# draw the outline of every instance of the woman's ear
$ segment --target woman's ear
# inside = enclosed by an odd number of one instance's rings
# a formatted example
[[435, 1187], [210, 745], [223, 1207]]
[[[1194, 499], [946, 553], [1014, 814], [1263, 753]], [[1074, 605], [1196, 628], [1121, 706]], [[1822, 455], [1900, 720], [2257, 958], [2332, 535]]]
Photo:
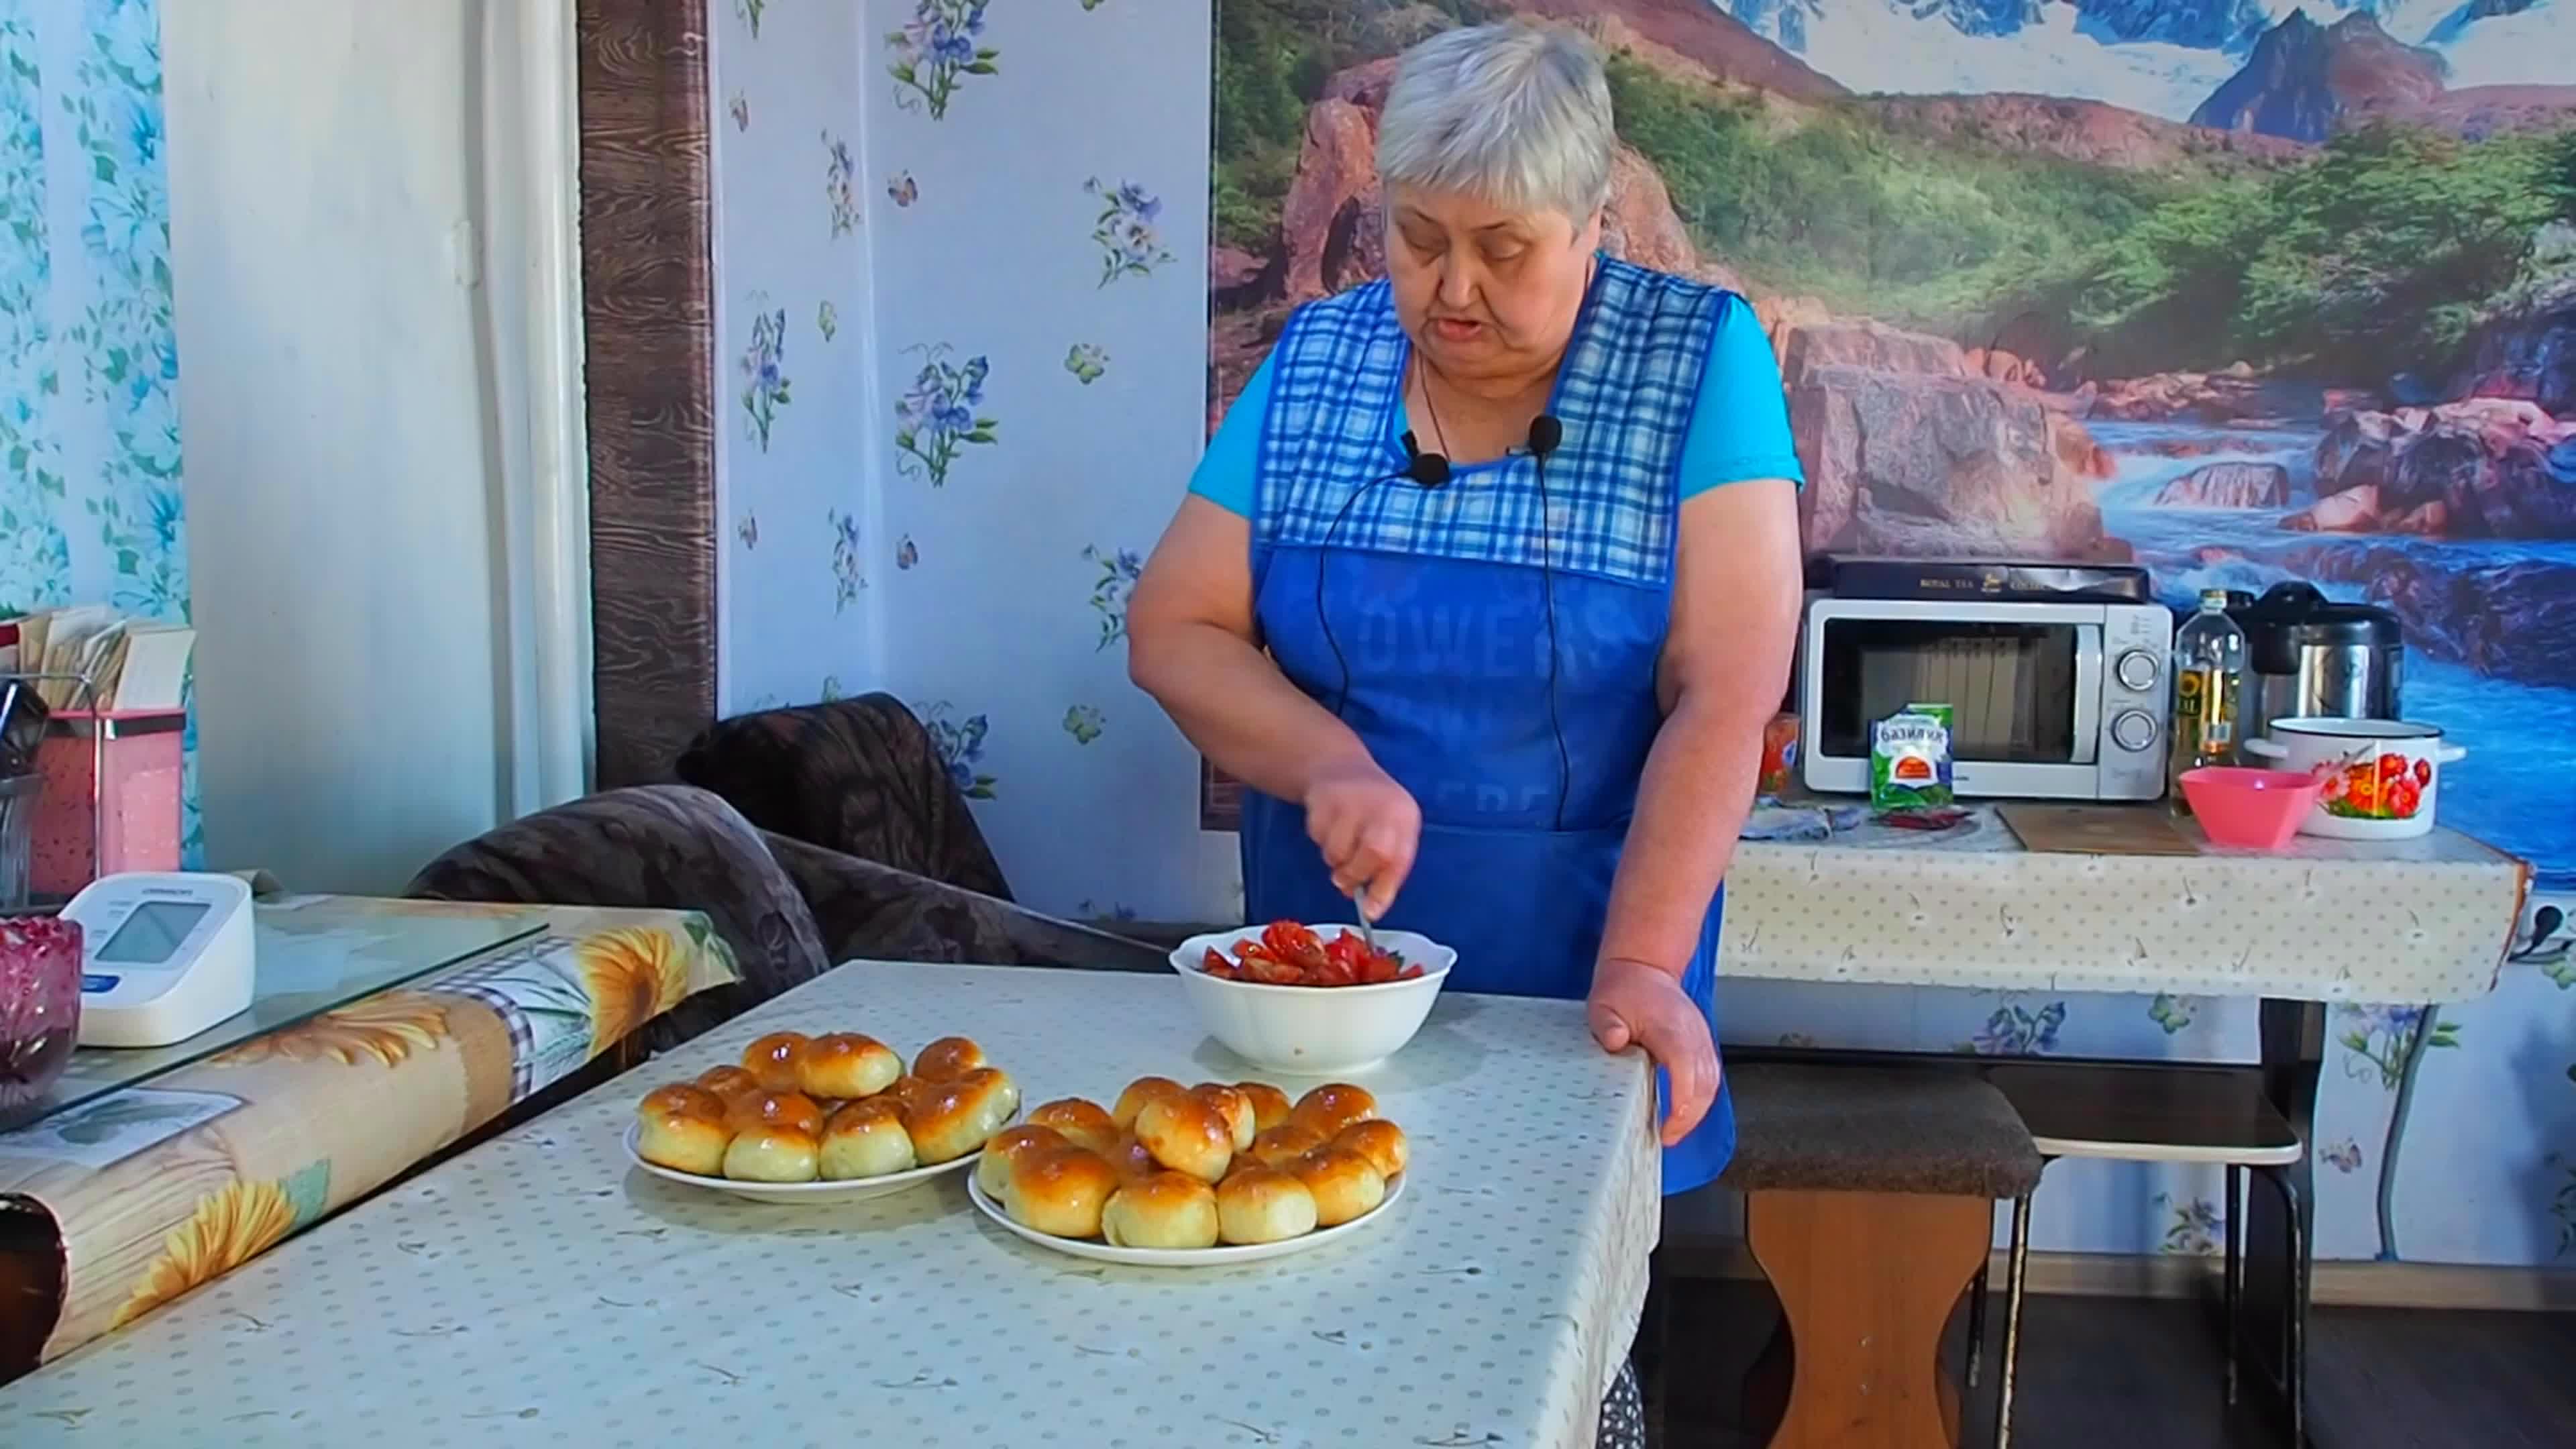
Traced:
[[1598, 251], [1601, 245], [1606, 225], [1606, 205], [1593, 211], [1586, 220], [1575, 227], [1574, 240], [1578, 249], [1587, 252]]

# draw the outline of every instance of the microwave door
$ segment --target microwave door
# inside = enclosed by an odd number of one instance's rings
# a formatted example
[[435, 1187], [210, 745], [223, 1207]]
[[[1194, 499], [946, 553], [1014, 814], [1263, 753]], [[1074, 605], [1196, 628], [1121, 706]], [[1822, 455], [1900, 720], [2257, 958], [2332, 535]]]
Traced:
[[2073, 658], [2073, 687], [2072, 764], [2089, 766], [2097, 763], [2100, 730], [2102, 629], [2099, 624], [2084, 624], [2076, 628], [2076, 647]]

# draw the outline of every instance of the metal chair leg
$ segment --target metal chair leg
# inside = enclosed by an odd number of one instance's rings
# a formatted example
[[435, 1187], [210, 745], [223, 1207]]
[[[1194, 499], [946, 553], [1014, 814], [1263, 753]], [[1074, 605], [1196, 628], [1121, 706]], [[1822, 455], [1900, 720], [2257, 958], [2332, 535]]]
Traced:
[[2225, 1344], [2225, 1402], [2232, 1407], [2238, 1403], [2240, 1391], [2240, 1321], [2243, 1290], [2244, 1265], [2241, 1245], [2243, 1208], [2243, 1167], [2231, 1162], [2225, 1166], [2226, 1194], [2224, 1210], [2225, 1256], [2223, 1287], [2223, 1305]]
[[2266, 1167], [2257, 1171], [2280, 1195], [2284, 1208], [2285, 1230], [2289, 1236], [2286, 1270], [2289, 1276], [2279, 1347], [2281, 1358], [2278, 1385], [2286, 1406], [2293, 1449], [2306, 1449], [2305, 1419], [2306, 1361], [2309, 1302], [2312, 1284], [2311, 1235], [2302, 1195], [2288, 1171]]
[[2025, 1288], [2029, 1236], [2030, 1198], [2026, 1195], [2013, 1201], [2008, 1262], [2004, 1333], [1999, 1362], [1996, 1418], [1993, 1439], [1995, 1449], [2009, 1449], [2020, 1321]]
[[1969, 1288], [1965, 1382], [1968, 1389], [1973, 1390], [1978, 1386], [1981, 1372], [1989, 1286], [1989, 1267], [1980, 1267]]

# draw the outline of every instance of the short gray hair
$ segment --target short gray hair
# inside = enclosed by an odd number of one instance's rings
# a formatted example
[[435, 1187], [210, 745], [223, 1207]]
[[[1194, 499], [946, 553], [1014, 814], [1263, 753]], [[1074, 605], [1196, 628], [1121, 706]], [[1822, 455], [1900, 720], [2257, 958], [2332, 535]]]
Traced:
[[1568, 30], [1513, 21], [1442, 32], [1403, 52], [1383, 109], [1377, 152], [1378, 175], [1385, 184], [1465, 193], [1516, 210], [1557, 209], [1580, 223], [1608, 202], [1616, 144], [1610, 91], [1599, 54], [1589, 41]]

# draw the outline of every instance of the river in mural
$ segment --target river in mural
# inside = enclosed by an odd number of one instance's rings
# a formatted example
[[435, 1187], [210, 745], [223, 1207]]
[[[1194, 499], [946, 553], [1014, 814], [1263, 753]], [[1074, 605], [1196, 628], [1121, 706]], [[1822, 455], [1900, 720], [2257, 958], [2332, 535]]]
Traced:
[[[2149, 567], [2166, 603], [2189, 610], [2202, 588], [2260, 591], [2285, 579], [2316, 579], [2330, 596], [2353, 600], [2390, 597], [2389, 578], [2472, 579], [2550, 570], [2576, 580], [2576, 540], [2433, 539], [2407, 536], [2307, 534], [2288, 529], [2318, 503], [2314, 461], [2324, 432], [2315, 427], [2254, 430], [2154, 423], [2093, 425], [2092, 435], [2111, 455], [2114, 471], [2097, 492], [2107, 534], [2128, 544]], [[2527, 782], [2576, 774], [2576, 675], [2554, 673], [2527, 679], [2482, 669], [2460, 657], [2457, 645], [2418, 628], [2408, 660], [2402, 705], [2409, 716], [2440, 722], [2469, 757], [2445, 771], [2441, 809], [2446, 822], [2542, 865], [2545, 887], [2576, 888], [2576, 812], [2531, 806]], [[2248, 507], [2179, 506], [2156, 500], [2194, 476], [2279, 478], [2279, 501]]]

